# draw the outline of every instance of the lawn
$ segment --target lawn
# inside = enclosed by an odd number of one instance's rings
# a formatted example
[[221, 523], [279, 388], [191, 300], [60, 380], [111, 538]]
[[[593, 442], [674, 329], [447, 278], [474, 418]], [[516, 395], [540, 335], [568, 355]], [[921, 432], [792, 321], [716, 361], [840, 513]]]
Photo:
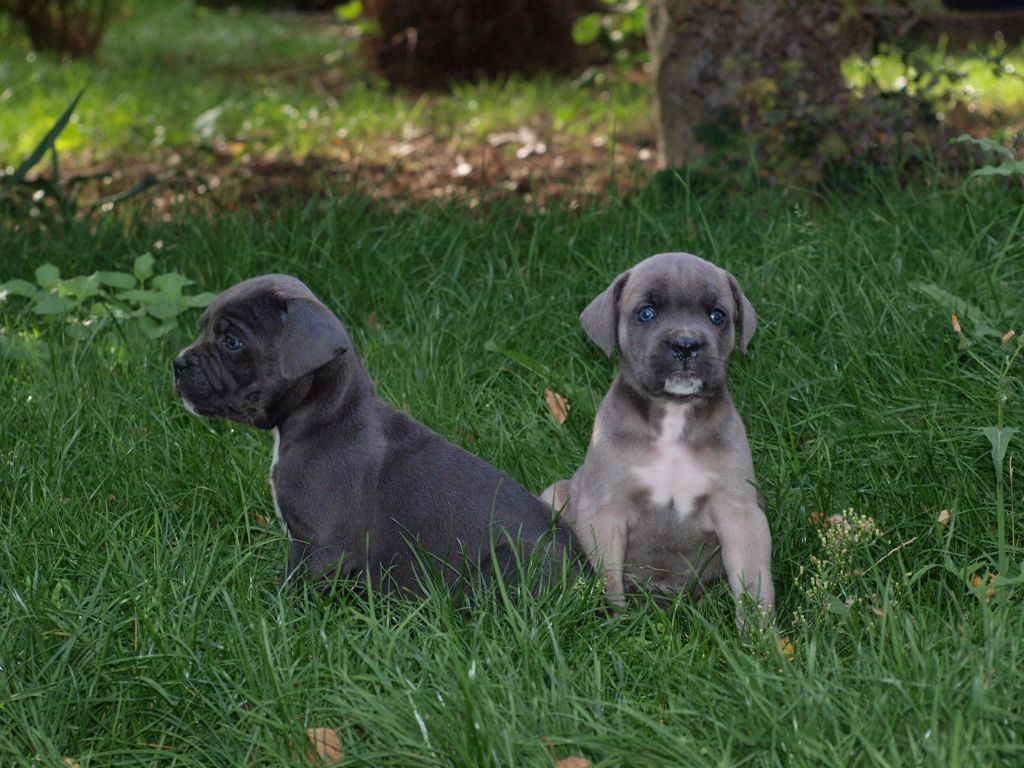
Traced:
[[390, 147], [428, 134], [444, 146], [467, 149], [493, 134], [526, 128], [550, 138], [555, 133], [587, 141], [598, 135], [607, 142], [617, 133], [651, 133], [648, 83], [627, 73], [597, 72], [576, 82], [551, 77], [526, 80], [519, 78], [459, 86], [446, 94], [412, 94], [389, 91], [360, 55], [357, 31], [326, 16], [252, 12], [228, 13], [194, 6], [190, 0], [134, 0], [129, 14], [113, 22], [97, 61], [59, 61], [32, 53], [26, 40], [0, 18], [0, 144], [0, 160], [26, 155], [81, 88], [88, 89], [75, 122], [62, 139], [61, 148], [73, 153], [77, 163], [125, 163], [127, 158], [156, 157], [185, 149], [228, 149], [237, 154], [292, 157], [314, 153], [343, 159], [354, 154], [367, 159], [394, 158]]
[[[545, 204], [550, 195], [596, 196], [610, 188], [633, 188], [654, 169], [654, 142], [650, 74], [645, 68], [590, 67], [574, 78], [518, 77], [455, 86], [450, 93], [412, 93], [390, 89], [374, 74], [361, 52], [357, 29], [330, 16], [213, 11], [184, 0], [132, 0], [127, 13], [113, 22], [96, 61], [63, 61], [31, 52], [27, 39], [0, 16], [0, 167], [13, 167], [32, 150], [79, 91], [86, 89], [73, 121], [59, 140], [65, 174], [110, 171], [113, 179], [90, 197], [125, 190], [151, 174], [163, 181], [163, 188], [147, 197], [161, 215], [178, 202], [200, 198], [217, 187], [225, 201], [291, 192], [299, 198], [312, 189], [362, 189], [384, 196], [486, 198], [493, 190], [508, 191]], [[963, 74], [962, 80], [939, 77], [930, 92], [955, 133], [971, 130], [1011, 144], [1024, 119], [1024, 50], [994, 42], [966, 51], [951, 51], [943, 44], [916, 52], [928, 67]], [[911, 65], [888, 47], [865, 62], [851, 57], [843, 67], [850, 82], [860, 89], [872, 78], [882, 90], [900, 90]]]
[[[352, 194], [300, 208], [177, 218], [166, 223], [109, 218], [39, 235], [0, 229], [3, 278], [31, 278], [36, 266], [51, 261], [67, 276], [131, 267], [134, 257], [151, 250], [160, 270], [177, 270], [212, 292], [264, 271], [301, 276], [344, 319], [381, 395], [536, 490], [573, 471], [583, 457], [595, 409], [615, 370], [577, 326], [578, 312], [622, 269], [654, 252], [679, 248], [700, 254], [735, 272], [761, 319], [749, 356], [732, 361], [730, 386], [748, 431], [773, 530], [778, 629], [744, 640], [737, 636], [727, 592], [662, 610], [641, 597], [619, 612], [608, 611], [591, 583], [509, 601], [494, 593], [462, 612], [443, 593], [408, 602], [341, 596], [325, 602], [277, 592], [286, 542], [274, 524], [269, 487], [270, 437], [255, 430], [192, 418], [171, 391], [171, 359], [196, 330], [198, 310], [182, 316], [185, 328], [151, 342], [131, 327], [77, 340], [57, 322], [37, 324], [15, 297], [0, 303], [0, 324], [11, 334], [37, 325], [46, 353], [29, 360], [0, 356], [0, 765], [160, 766], [305, 766], [306, 728], [334, 728], [350, 766], [551, 766], [554, 757], [583, 756], [597, 766], [1007, 765], [1024, 762], [1021, 670], [1024, 659], [1021, 564], [1020, 434], [1010, 441], [1001, 498], [984, 427], [1022, 424], [1022, 357], [1000, 374], [1017, 341], [1001, 345], [999, 335], [1024, 321], [1024, 198], [1019, 187], [925, 179], [909, 187], [874, 173], [853, 193], [800, 194], [662, 179], [638, 195], [572, 210], [530, 211], [512, 203], [475, 211], [451, 204], [387, 208]], [[850, 547], [848, 565], [823, 557], [820, 536], [834, 544], [845, 523], [821, 521], [850, 508], [874, 521], [883, 537]], [[570, 416], [559, 426], [544, 406], [547, 386], [570, 398]], [[990, 593], [987, 577], [1000, 569], [999, 498], [1007, 514], [1005, 566]], [[958, 311], [968, 349], [951, 328], [950, 311]]]

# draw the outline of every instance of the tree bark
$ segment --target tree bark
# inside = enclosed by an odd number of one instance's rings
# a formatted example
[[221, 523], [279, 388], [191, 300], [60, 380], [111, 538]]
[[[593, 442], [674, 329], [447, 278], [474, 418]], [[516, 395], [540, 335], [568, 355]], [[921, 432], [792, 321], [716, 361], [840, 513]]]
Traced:
[[822, 0], [813, 3], [800, 0], [651, 0], [647, 22], [647, 39], [654, 69], [654, 107], [658, 138], [658, 158], [660, 167], [681, 167], [707, 156], [709, 150], [708, 135], [701, 129], [724, 124], [748, 129], [751, 118], [748, 107], [760, 88], [778, 89], [780, 96], [814, 105], [830, 105], [847, 90], [839, 69], [843, 57], [856, 43], [847, 17], [842, 16], [844, 0]]

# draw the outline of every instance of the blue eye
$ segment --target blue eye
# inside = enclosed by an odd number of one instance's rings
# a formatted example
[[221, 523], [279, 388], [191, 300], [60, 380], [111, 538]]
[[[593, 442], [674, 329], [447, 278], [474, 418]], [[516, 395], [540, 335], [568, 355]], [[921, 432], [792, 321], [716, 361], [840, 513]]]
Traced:
[[228, 334], [223, 337], [223, 342], [226, 349], [232, 352], [236, 352], [243, 348], [243, 343], [235, 336]]
[[646, 305], [636, 312], [636, 317], [640, 322], [645, 323], [650, 322], [656, 316], [656, 312], [655, 308], [649, 305]]
[[723, 324], [726, 318], [725, 313], [721, 310], [716, 308], [712, 310], [709, 314], [709, 319], [714, 325], [719, 326]]

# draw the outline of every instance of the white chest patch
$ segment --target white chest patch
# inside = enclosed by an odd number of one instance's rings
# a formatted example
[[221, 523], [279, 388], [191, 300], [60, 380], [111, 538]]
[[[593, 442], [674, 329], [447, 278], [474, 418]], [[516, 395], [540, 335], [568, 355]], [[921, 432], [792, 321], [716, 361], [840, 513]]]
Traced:
[[692, 412], [692, 405], [669, 405], [660, 426], [658, 438], [651, 446], [644, 461], [633, 468], [633, 477], [650, 493], [650, 500], [653, 505], [673, 508], [680, 517], [687, 517], [693, 513], [696, 500], [710, 493], [715, 476], [700, 461], [697, 455], [685, 442], [684, 435], [687, 420]]
[[281, 439], [279, 429], [275, 427], [272, 431], [274, 439], [271, 468], [270, 469], [270, 483], [275, 511], [280, 524], [286, 536], [288, 536], [288, 528], [280, 508], [277, 497], [273, 476], [274, 470], [279, 461], [280, 445]]

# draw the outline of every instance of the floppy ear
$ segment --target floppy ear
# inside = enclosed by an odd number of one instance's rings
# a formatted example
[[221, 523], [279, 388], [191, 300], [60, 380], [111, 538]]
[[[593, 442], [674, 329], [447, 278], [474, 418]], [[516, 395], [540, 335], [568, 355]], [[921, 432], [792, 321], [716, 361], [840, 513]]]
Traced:
[[282, 374], [288, 379], [295, 380], [321, 367], [345, 352], [351, 345], [348, 335], [340, 321], [326, 306], [313, 299], [298, 298], [289, 300], [286, 306], [284, 327], [280, 339], [280, 365]]
[[610, 357], [618, 347], [618, 306], [621, 295], [629, 275], [628, 271], [618, 276], [609, 287], [594, 299], [585, 309], [580, 316], [580, 322], [588, 336]]
[[730, 274], [728, 277], [737, 311], [736, 325], [739, 329], [740, 339], [739, 343], [741, 352], [746, 355], [749, 342], [756, 331], [757, 321], [756, 312], [740, 287], [735, 277]]

